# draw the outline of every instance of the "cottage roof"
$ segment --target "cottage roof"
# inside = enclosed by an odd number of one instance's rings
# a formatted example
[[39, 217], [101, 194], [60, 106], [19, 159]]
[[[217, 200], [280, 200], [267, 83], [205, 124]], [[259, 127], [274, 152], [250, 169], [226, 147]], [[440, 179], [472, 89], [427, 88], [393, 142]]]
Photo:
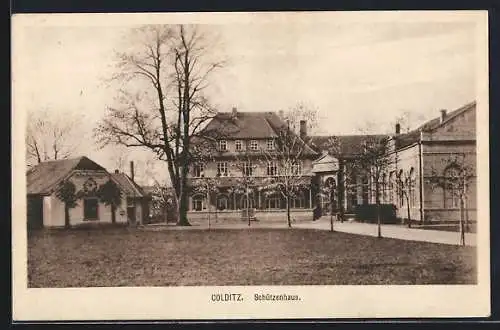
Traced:
[[27, 179], [27, 194], [50, 194], [58, 183], [68, 176], [74, 170], [91, 170], [106, 171], [103, 167], [84, 156], [81, 157], [61, 160], [49, 161], [40, 163], [28, 170], [26, 177]]
[[397, 148], [402, 148], [417, 142], [420, 138], [420, 132], [432, 132], [441, 127], [445, 125], [454, 119], [458, 116], [469, 110], [475, 109], [476, 102], [471, 102], [447, 114], [445, 118], [441, 123], [441, 117], [437, 117], [423, 124], [416, 129], [404, 134], [401, 134], [395, 137]]
[[145, 190], [132, 180], [127, 174], [120, 172], [116, 173], [116, 172], [111, 174], [111, 177], [118, 183], [125, 193], [127, 197], [136, 198], [140, 198], [147, 197], [149, 194], [145, 192]]

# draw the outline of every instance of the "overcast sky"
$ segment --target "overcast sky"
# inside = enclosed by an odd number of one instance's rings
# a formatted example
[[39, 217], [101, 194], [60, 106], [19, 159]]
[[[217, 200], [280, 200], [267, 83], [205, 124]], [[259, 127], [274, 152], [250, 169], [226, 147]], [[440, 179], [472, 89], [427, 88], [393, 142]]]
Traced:
[[[209, 96], [221, 111], [229, 111], [234, 105], [241, 111], [275, 111], [288, 108], [298, 102], [305, 102], [318, 108], [322, 119], [319, 134], [352, 134], [367, 121], [376, 123], [381, 133], [391, 130], [394, 119], [404, 111], [410, 111], [417, 126], [422, 120], [437, 117], [441, 108], [452, 110], [475, 99], [475, 25], [469, 22], [409, 21], [353, 22], [311, 19], [296, 21], [289, 19], [273, 22], [232, 24], [209, 26], [220, 38], [220, 50], [229, 60], [229, 64], [213, 78]], [[84, 116], [81, 127], [83, 137], [79, 152], [110, 169], [115, 165], [109, 150], [96, 151], [91, 136], [91, 131], [114, 95], [102, 83], [102, 79], [109, 76], [113, 53], [127, 27], [96, 27], [80, 25], [72, 27], [64, 26], [36, 26], [23, 28], [22, 53], [15, 55], [23, 69], [20, 79], [31, 82], [23, 85], [24, 106], [26, 110], [47, 109], [58, 114], [77, 113]], [[144, 154], [130, 154], [130, 159], [142, 159]]]

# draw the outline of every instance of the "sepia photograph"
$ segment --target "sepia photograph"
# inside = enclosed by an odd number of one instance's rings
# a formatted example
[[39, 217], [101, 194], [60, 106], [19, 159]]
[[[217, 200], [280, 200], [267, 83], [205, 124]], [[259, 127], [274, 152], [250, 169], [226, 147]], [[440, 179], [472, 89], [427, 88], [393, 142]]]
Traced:
[[[14, 312], [22, 319], [158, 319], [488, 316], [489, 310], [488, 52], [487, 13], [482, 11], [442, 12], [337, 12], [150, 14], [112, 14], [18, 15], [13, 18], [13, 206], [13, 284]], [[50, 303], [53, 307], [37, 309], [36, 301]]]

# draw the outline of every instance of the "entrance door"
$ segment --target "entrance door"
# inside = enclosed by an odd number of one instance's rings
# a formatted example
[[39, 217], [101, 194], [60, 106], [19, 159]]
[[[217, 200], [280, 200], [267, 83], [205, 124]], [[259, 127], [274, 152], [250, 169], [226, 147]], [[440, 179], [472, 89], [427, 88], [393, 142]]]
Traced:
[[129, 223], [134, 224], [136, 223], [136, 216], [135, 207], [128, 207], [127, 210], [127, 214], [129, 222]]
[[27, 204], [28, 229], [38, 229], [43, 227], [43, 197], [28, 197]]

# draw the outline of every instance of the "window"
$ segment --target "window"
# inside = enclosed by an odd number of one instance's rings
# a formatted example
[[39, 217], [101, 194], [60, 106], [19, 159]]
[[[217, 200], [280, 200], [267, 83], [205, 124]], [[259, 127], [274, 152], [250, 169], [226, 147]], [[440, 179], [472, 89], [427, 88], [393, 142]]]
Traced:
[[293, 198], [292, 197], [291, 202], [290, 204], [291, 208], [304, 208], [305, 204], [305, 200], [303, 196], [299, 196], [295, 198]]
[[280, 207], [280, 199], [277, 197], [271, 197], [266, 200], [266, 208], [271, 209], [279, 209]]
[[220, 210], [226, 210], [228, 207], [228, 200], [227, 196], [219, 196], [217, 199], [217, 209]]
[[196, 177], [203, 177], [204, 168], [203, 164], [195, 164], [193, 168], [193, 176]]
[[250, 143], [250, 150], [254, 151], [258, 150], [258, 141], [254, 140], [251, 140]]
[[246, 176], [252, 176], [253, 174], [253, 164], [250, 162], [247, 162], [243, 163], [243, 175]]
[[394, 172], [391, 172], [389, 176], [388, 183], [388, 202], [392, 204], [394, 204]]
[[240, 140], [236, 140], [235, 143], [235, 147], [236, 151], [241, 151], [242, 149], [242, 141]]
[[253, 208], [254, 206], [254, 200], [253, 200], [252, 196], [248, 196], [248, 200], [246, 195], [241, 198], [241, 209]]
[[292, 175], [301, 175], [302, 173], [302, 163], [299, 161], [292, 164], [292, 166], [291, 171], [292, 169]]
[[445, 170], [444, 175], [445, 179], [444, 194], [444, 208], [458, 208], [460, 205], [460, 195], [459, 191], [460, 187], [460, 181], [458, 168], [450, 167]]
[[276, 176], [277, 174], [277, 164], [274, 162], [268, 162], [267, 171], [267, 175], [270, 176]]
[[223, 177], [228, 176], [228, 167], [227, 162], [220, 162], [218, 163], [217, 164], [217, 175]]
[[222, 151], [226, 151], [227, 149], [227, 141], [225, 140], [220, 140], [219, 143], [219, 150]]
[[199, 195], [195, 195], [197, 196], [193, 196], [192, 201], [192, 209], [195, 211], [202, 211], [203, 207], [203, 197]]
[[268, 140], [267, 141], [267, 150], [274, 150], [274, 145], [275, 147], [274, 140], [272, 139]]
[[409, 185], [408, 189], [409, 193], [409, 199], [410, 207], [415, 207], [416, 203], [416, 195], [415, 190], [416, 182], [415, 177], [414, 170], [412, 167], [410, 171], [408, 186]]
[[84, 219], [87, 220], [97, 220], [99, 219], [98, 214], [98, 199], [96, 198], [86, 198], [83, 200], [84, 208]]

